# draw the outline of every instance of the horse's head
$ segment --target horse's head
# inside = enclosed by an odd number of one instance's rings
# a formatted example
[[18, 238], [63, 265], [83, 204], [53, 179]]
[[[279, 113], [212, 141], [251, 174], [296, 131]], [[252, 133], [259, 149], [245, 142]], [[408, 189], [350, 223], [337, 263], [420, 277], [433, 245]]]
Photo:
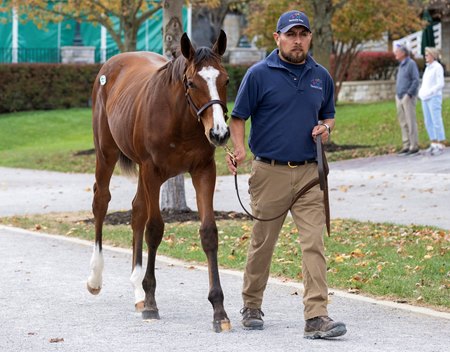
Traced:
[[184, 33], [181, 39], [181, 52], [187, 61], [184, 77], [184, 83], [188, 102], [192, 110], [195, 111], [197, 118], [202, 121], [205, 130], [205, 134], [211, 144], [218, 146], [225, 145], [230, 135], [229, 129], [226, 123], [226, 87], [229, 81], [227, 73], [221, 63], [221, 58], [226, 49], [226, 35], [222, 30], [212, 49], [204, 48], [194, 49], [188, 36]]

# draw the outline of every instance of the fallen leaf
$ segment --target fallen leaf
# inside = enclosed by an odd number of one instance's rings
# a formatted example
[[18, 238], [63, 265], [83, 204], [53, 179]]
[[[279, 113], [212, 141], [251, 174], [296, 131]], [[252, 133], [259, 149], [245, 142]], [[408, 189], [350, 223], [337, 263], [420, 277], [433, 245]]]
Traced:
[[334, 260], [336, 261], [334, 262], [341, 263], [345, 261], [343, 260], [345, 260], [343, 256], [337, 255], [339, 256], [336, 256]]
[[50, 343], [55, 343], [64, 342], [64, 338], [52, 338], [50, 339], [49, 340]]
[[360, 292], [360, 290], [356, 288], [350, 288], [349, 290], [348, 288], [348, 293], [355, 294], [359, 294]]

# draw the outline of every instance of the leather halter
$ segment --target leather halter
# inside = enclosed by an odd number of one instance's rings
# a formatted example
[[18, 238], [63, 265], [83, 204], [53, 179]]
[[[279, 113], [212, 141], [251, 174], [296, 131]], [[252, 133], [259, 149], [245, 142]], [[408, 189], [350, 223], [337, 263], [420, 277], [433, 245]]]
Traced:
[[202, 114], [206, 109], [215, 104], [217, 104], [221, 105], [224, 111], [225, 115], [225, 120], [227, 120], [227, 115], [228, 109], [226, 105], [226, 103], [221, 100], [214, 99], [209, 101], [199, 108], [196, 105], [192, 99], [189, 93], [189, 89], [190, 89], [187, 83], [187, 79], [185, 74], [183, 77], [183, 81], [185, 90], [185, 95], [187, 99], [188, 103], [188, 104], [195, 113], [199, 122]]

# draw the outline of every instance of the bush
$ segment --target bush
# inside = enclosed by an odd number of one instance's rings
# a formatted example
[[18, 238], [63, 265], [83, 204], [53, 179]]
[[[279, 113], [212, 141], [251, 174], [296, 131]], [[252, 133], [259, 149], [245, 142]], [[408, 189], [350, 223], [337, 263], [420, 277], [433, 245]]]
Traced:
[[[398, 64], [393, 53], [391, 52], [360, 52], [352, 62], [344, 78], [344, 81], [376, 80], [386, 80], [392, 78], [395, 71], [398, 66]], [[331, 62], [331, 68], [333, 72], [335, 62], [335, 57], [332, 55]]]
[[[6, 64], [0, 66], [0, 113], [29, 110], [45, 110], [78, 107], [86, 107], [90, 105], [92, 86], [96, 76], [102, 65], [100, 64]], [[229, 102], [234, 100], [241, 81], [248, 67], [239, 65], [225, 65], [229, 75], [230, 81], [227, 92]]]
[[229, 77], [229, 84], [227, 90], [227, 97], [228, 101], [234, 101], [236, 97], [240, 84], [246, 72], [249, 67], [248, 65], [237, 65], [225, 64], [224, 66], [228, 73]]
[[5, 65], [0, 65], [0, 113], [28, 110], [43, 110], [63, 108], [81, 107], [85, 107], [89, 106], [92, 87], [93, 83], [101, 65], [97, 64], [76, 65], [68, 64], [63, 65], [59, 64], [7, 64]]

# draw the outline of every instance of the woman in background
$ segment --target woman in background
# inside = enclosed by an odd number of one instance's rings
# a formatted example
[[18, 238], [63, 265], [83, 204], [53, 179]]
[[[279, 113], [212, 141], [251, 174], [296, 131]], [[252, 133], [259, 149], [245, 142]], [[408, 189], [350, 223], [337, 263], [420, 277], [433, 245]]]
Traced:
[[442, 66], [439, 62], [439, 50], [433, 47], [425, 47], [425, 60], [427, 65], [422, 79], [422, 83], [418, 95], [422, 102], [422, 110], [423, 110], [425, 126], [427, 130], [431, 143], [430, 147], [427, 150], [433, 155], [440, 155], [445, 147], [445, 134], [442, 116], [442, 91], [444, 87], [444, 71]]

